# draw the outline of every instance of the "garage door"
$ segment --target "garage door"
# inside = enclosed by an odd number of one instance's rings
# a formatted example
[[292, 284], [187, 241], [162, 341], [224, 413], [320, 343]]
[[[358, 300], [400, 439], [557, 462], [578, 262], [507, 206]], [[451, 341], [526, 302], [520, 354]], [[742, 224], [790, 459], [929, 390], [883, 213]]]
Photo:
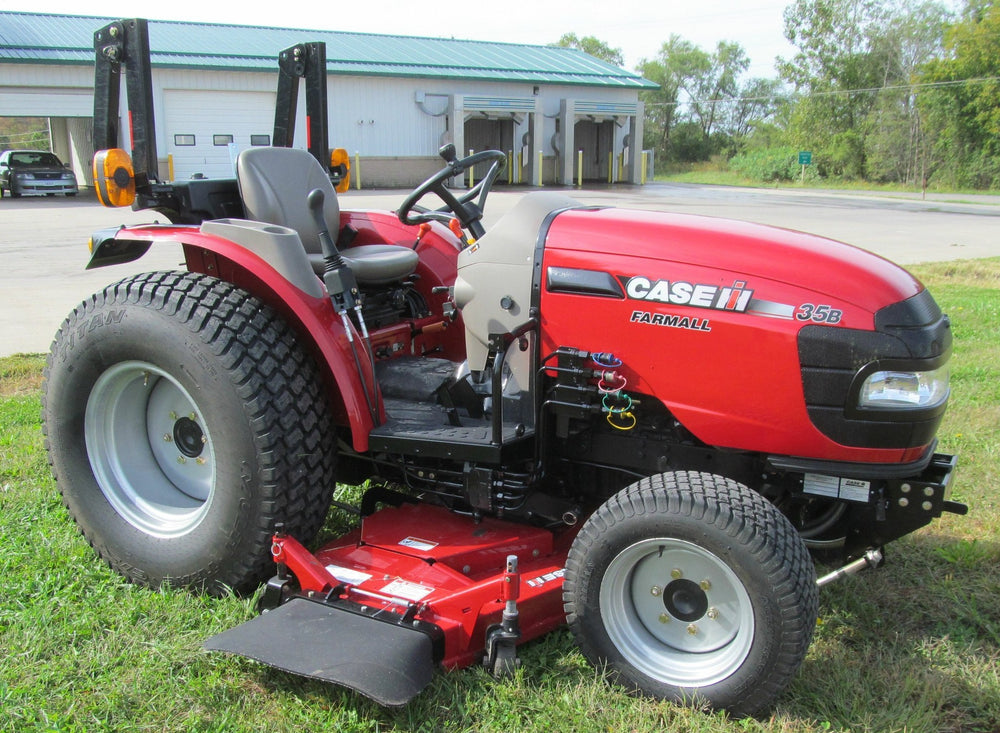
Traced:
[[233, 161], [236, 152], [255, 145], [270, 145], [274, 119], [275, 94], [267, 92], [237, 92], [164, 90], [166, 152], [173, 158], [174, 180], [183, 180], [199, 174], [209, 178], [230, 178], [234, 176]]

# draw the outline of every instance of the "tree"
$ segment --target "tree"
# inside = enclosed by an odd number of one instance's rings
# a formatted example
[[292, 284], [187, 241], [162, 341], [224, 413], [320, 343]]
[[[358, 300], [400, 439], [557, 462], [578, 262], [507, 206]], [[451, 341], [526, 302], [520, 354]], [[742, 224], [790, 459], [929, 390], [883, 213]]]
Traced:
[[703, 50], [676, 34], [672, 34], [667, 42], [663, 43], [657, 56], [650, 60], [643, 59], [637, 68], [643, 77], [659, 85], [658, 89], [641, 92], [646, 110], [644, 146], [654, 148], [658, 157], [671, 159], [670, 136], [675, 125], [683, 119], [682, 103], [690, 99], [697, 82], [711, 66], [711, 58]]
[[585, 36], [579, 39], [575, 33], [564, 33], [554, 45], [560, 47], [576, 48], [594, 57], [607, 62], [618, 67], [624, 67], [624, 58], [622, 49], [610, 47], [606, 42], [600, 40], [593, 36]]
[[961, 19], [948, 30], [946, 37], [947, 56], [929, 62], [923, 67], [920, 81], [931, 86], [921, 95], [920, 104], [923, 120], [931, 138], [928, 147], [933, 146], [932, 167], [940, 169], [942, 177], [954, 184], [977, 187], [1000, 187], [1000, 8], [989, 0], [973, 0], [966, 8]]
[[709, 63], [700, 76], [694, 80], [692, 92], [694, 98], [691, 103], [692, 116], [700, 124], [704, 135], [709, 138], [720, 121], [724, 124], [727, 107], [738, 94], [738, 78], [749, 66], [750, 60], [742, 46], [738, 43], [722, 41], [717, 44], [716, 50], [709, 58]]
[[912, 82], [915, 69], [940, 49], [942, 28], [947, 12], [940, 3], [927, 0], [918, 4], [872, 0], [797, 0], [784, 11], [785, 35], [800, 50], [790, 59], [781, 59], [779, 67], [782, 76], [801, 96], [790, 117], [789, 142], [817, 151], [816, 164], [826, 173], [852, 178], [864, 176], [904, 181], [914, 175], [920, 132]]

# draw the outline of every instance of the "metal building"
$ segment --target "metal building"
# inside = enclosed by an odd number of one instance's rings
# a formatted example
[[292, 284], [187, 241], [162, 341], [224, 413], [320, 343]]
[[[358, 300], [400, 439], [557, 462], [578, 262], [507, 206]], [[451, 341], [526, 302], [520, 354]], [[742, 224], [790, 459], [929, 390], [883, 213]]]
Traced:
[[[271, 144], [279, 51], [300, 42], [326, 42], [331, 147], [343, 147], [358, 162], [364, 186], [414, 185], [439, 168], [438, 147], [452, 141], [460, 151], [500, 149], [511, 155], [510, 180], [532, 185], [590, 180], [640, 182], [643, 107], [637, 96], [641, 89], [656, 86], [641, 77], [573, 49], [473, 41], [150, 20], [154, 103], [161, 178], [179, 180], [195, 175], [231, 177], [234, 154], [245, 147]], [[55, 151], [72, 164], [81, 180], [90, 183], [94, 32], [114, 19], [0, 11], [0, 116], [50, 117]], [[306, 146], [305, 111], [299, 110], [295, 147]]]

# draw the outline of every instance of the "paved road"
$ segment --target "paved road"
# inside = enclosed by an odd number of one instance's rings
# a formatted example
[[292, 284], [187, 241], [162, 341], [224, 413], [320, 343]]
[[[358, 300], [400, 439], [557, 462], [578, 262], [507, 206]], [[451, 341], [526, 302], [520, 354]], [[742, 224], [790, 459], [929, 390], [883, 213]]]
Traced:
[[[902, 264], [1000, 255], [1000, 197], [982, 196], [941, 197], [926, 201], [907, 195], [875, 196], [844, 192], [793, 191], [676, 184], [653, 184], [643, 187], [617, 187], [566, 190], [567, 194], [585, 203], [700, 214], [740, 219], [812, 232], [858, 245]], [[113, 281], [137, 272], [177, 267], [183, 260], [179, 245], [155, 250], [133, 263], [89, 271], [83, 269], [88, 259], [87, 237], [98, 228], [156, 220], [155, 213], [102, 208], [84, 193], [76, 199], [54, 198], [0, 199], [0, 355], [46, 352], [61, 321], [80, 301]], [[394, 209], [403, 198], [402, 191], [351, 192], [341, 198], [342, 207]], [[497, 191], [490, 196], [485, 223], [487, 228], [514, 205], [525, 191]]]

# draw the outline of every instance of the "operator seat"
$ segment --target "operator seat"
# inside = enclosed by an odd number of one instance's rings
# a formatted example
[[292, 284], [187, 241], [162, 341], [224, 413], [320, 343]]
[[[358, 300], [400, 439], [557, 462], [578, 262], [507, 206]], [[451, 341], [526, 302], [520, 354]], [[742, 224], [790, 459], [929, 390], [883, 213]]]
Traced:
[[[324, 265], [318, 230], [307, 205], [307, 195], [317, 187], [325, 193], [324, 213], [328, 229], [335, 242], [340, 229], [340, 212], [336, 194], [328, 174], [308, 151], [281, 147], [255, 147], [243, 151], [237, 156], [236, 175], [247, 218], [291, 228], [299, 234], [314, 271], [321, 276]], [[400, 281], [413, 273], [418, 263], [418, 254], [410, 248], [391, 244], [354, 246], [341, 251], [342, 258], [352, 270], [359, 285], [378, 286]]]

